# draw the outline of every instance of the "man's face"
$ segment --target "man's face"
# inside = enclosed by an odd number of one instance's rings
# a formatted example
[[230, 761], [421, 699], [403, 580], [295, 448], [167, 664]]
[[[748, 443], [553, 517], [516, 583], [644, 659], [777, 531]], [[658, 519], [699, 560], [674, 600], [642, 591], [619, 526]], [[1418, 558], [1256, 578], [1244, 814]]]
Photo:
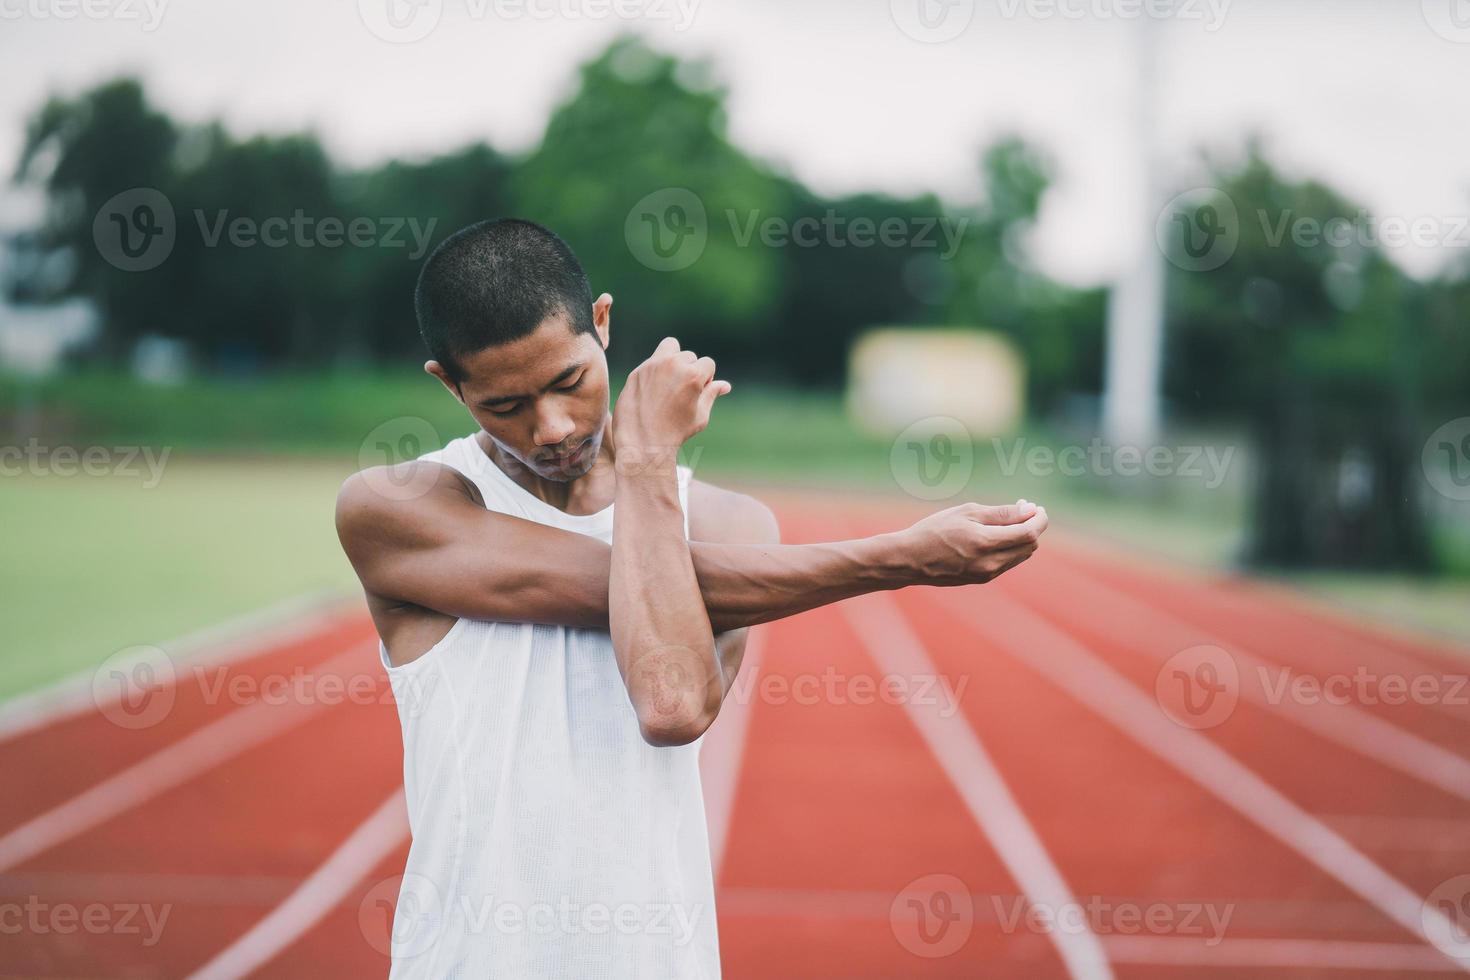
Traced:
[[497, 447], [543, 479], [566, 483], [588, 472], [598, 457], [609, 405], [608, 371], [605, 353], [605, 312], [597, 333], [573, 333], [566, 316], [559, 314], [545, 319], [532, 334], [508, 344], [488, 348], [460, 359], [465, 378], [457, 387], [460, 398]]

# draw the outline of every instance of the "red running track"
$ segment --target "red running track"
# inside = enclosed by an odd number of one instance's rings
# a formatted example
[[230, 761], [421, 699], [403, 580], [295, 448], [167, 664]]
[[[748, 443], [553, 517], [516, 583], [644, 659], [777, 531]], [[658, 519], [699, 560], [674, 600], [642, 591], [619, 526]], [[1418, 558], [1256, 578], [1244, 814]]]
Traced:
[[[768, 626], [703, 753], [718, 867], [720, 936], [729, 978], [1056, 977], [1422, 978], [1470, 973], [1470, 700], [1464, 651], [1336, 618], [1259, 583], [1218, 578], [1123, 557], [1054, 533], [1036, 559], [988, 587], [879, 594]], [[393, 901], [407, 849], [397, 722], [364, 613], [337, 607], [225, 661], [203, 654], [178, 661], [166, 711], [139, 728], [106, 702], [0, 736], [7, 792], [0, 797], [0, 977], [385, 976]], [[894, 527], [909, 509], [852, 506], [839, 520], [830, 505], [792, 497], [778, 502], [787, 541], [823, 540]]]

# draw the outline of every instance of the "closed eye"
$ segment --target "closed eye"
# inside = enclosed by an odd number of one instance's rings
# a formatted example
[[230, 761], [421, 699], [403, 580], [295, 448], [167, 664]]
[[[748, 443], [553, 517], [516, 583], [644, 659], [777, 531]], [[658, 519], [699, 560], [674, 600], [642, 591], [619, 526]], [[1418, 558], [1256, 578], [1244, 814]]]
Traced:
[[[524, 403], [518, 401], [507, 407], [487, 407], [491, 414], [499, 416], [508, 416], [516, 414], [521, 408]], [[583, 371], [575, 380], [552, 389], [559, 392], [570, 392], [575, 391], [581, 387], [586, 377], [587, 372]]]

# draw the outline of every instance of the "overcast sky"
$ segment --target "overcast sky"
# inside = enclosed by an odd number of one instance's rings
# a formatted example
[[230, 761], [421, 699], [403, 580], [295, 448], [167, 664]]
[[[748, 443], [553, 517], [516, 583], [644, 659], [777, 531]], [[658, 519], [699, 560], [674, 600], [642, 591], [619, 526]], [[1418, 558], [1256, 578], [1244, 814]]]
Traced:
[[1060, 171], [1031, 250], [1046, 271], [1078, 284], [1106, 281], [1118, 268], [1117, 230], [1132, 199], [1137, 8], [1153, 9], [1160, 54], [1158, 130], [1165, 184], [1192, 187], [1201, 146], [1233, 152], [1253, 130], [1264, 134], [1275, 158], [1293, 172], [1323, 177], [1386, 218], [1439, 218], [1444, 244], [1395, 250], [1401, 265], [1423, 276], [1470, 253], [1470, 231], [1455, 232], [1457, 220], [1470, 213], [1470, 0], [663, 0], [418, 0], [419, 8], [400, 0], [0, 0], [0, 160], [14, 161], [25, 117], [51, 91], [71, 92], [126, 70], [143, 75], [155, 99], [183, 120], [223, 117], [238, 134], [313, 128], [342, 160], [363, 164], [394, 155], [421, 156], [481, 138], [508, 152], [533, 147], [551, 107], [567, 94], [573, 68], [622, 30], [636, 30], [656, 46], [685, 56], [711, 55], [730, 92], [730, 129], [735, 142], [826, 192], [937, 190], [958, 201], [975, 198], [977, 150], [999, 134], [1016, 130], [1048, 148]]

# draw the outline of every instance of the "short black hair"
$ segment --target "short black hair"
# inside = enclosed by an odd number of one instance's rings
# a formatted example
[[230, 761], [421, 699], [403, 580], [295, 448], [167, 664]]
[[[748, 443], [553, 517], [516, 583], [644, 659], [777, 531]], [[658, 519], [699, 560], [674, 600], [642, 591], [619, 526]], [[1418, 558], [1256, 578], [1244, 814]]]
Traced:
[[584, 271], [570, 248], [558, 235], [532, 221], [516, 218], [496, 218], [472, 224], [447, 237], [432, 253], [421, 268], [415, 292], [415, 307], [419, 330], [430, 354], [456, 383], [464, 377], [459, 357], [516, 340], [532, 333], [546, 318], [561, 313], [567, 318], [574, 333], [593, 332], [591, 289]]

